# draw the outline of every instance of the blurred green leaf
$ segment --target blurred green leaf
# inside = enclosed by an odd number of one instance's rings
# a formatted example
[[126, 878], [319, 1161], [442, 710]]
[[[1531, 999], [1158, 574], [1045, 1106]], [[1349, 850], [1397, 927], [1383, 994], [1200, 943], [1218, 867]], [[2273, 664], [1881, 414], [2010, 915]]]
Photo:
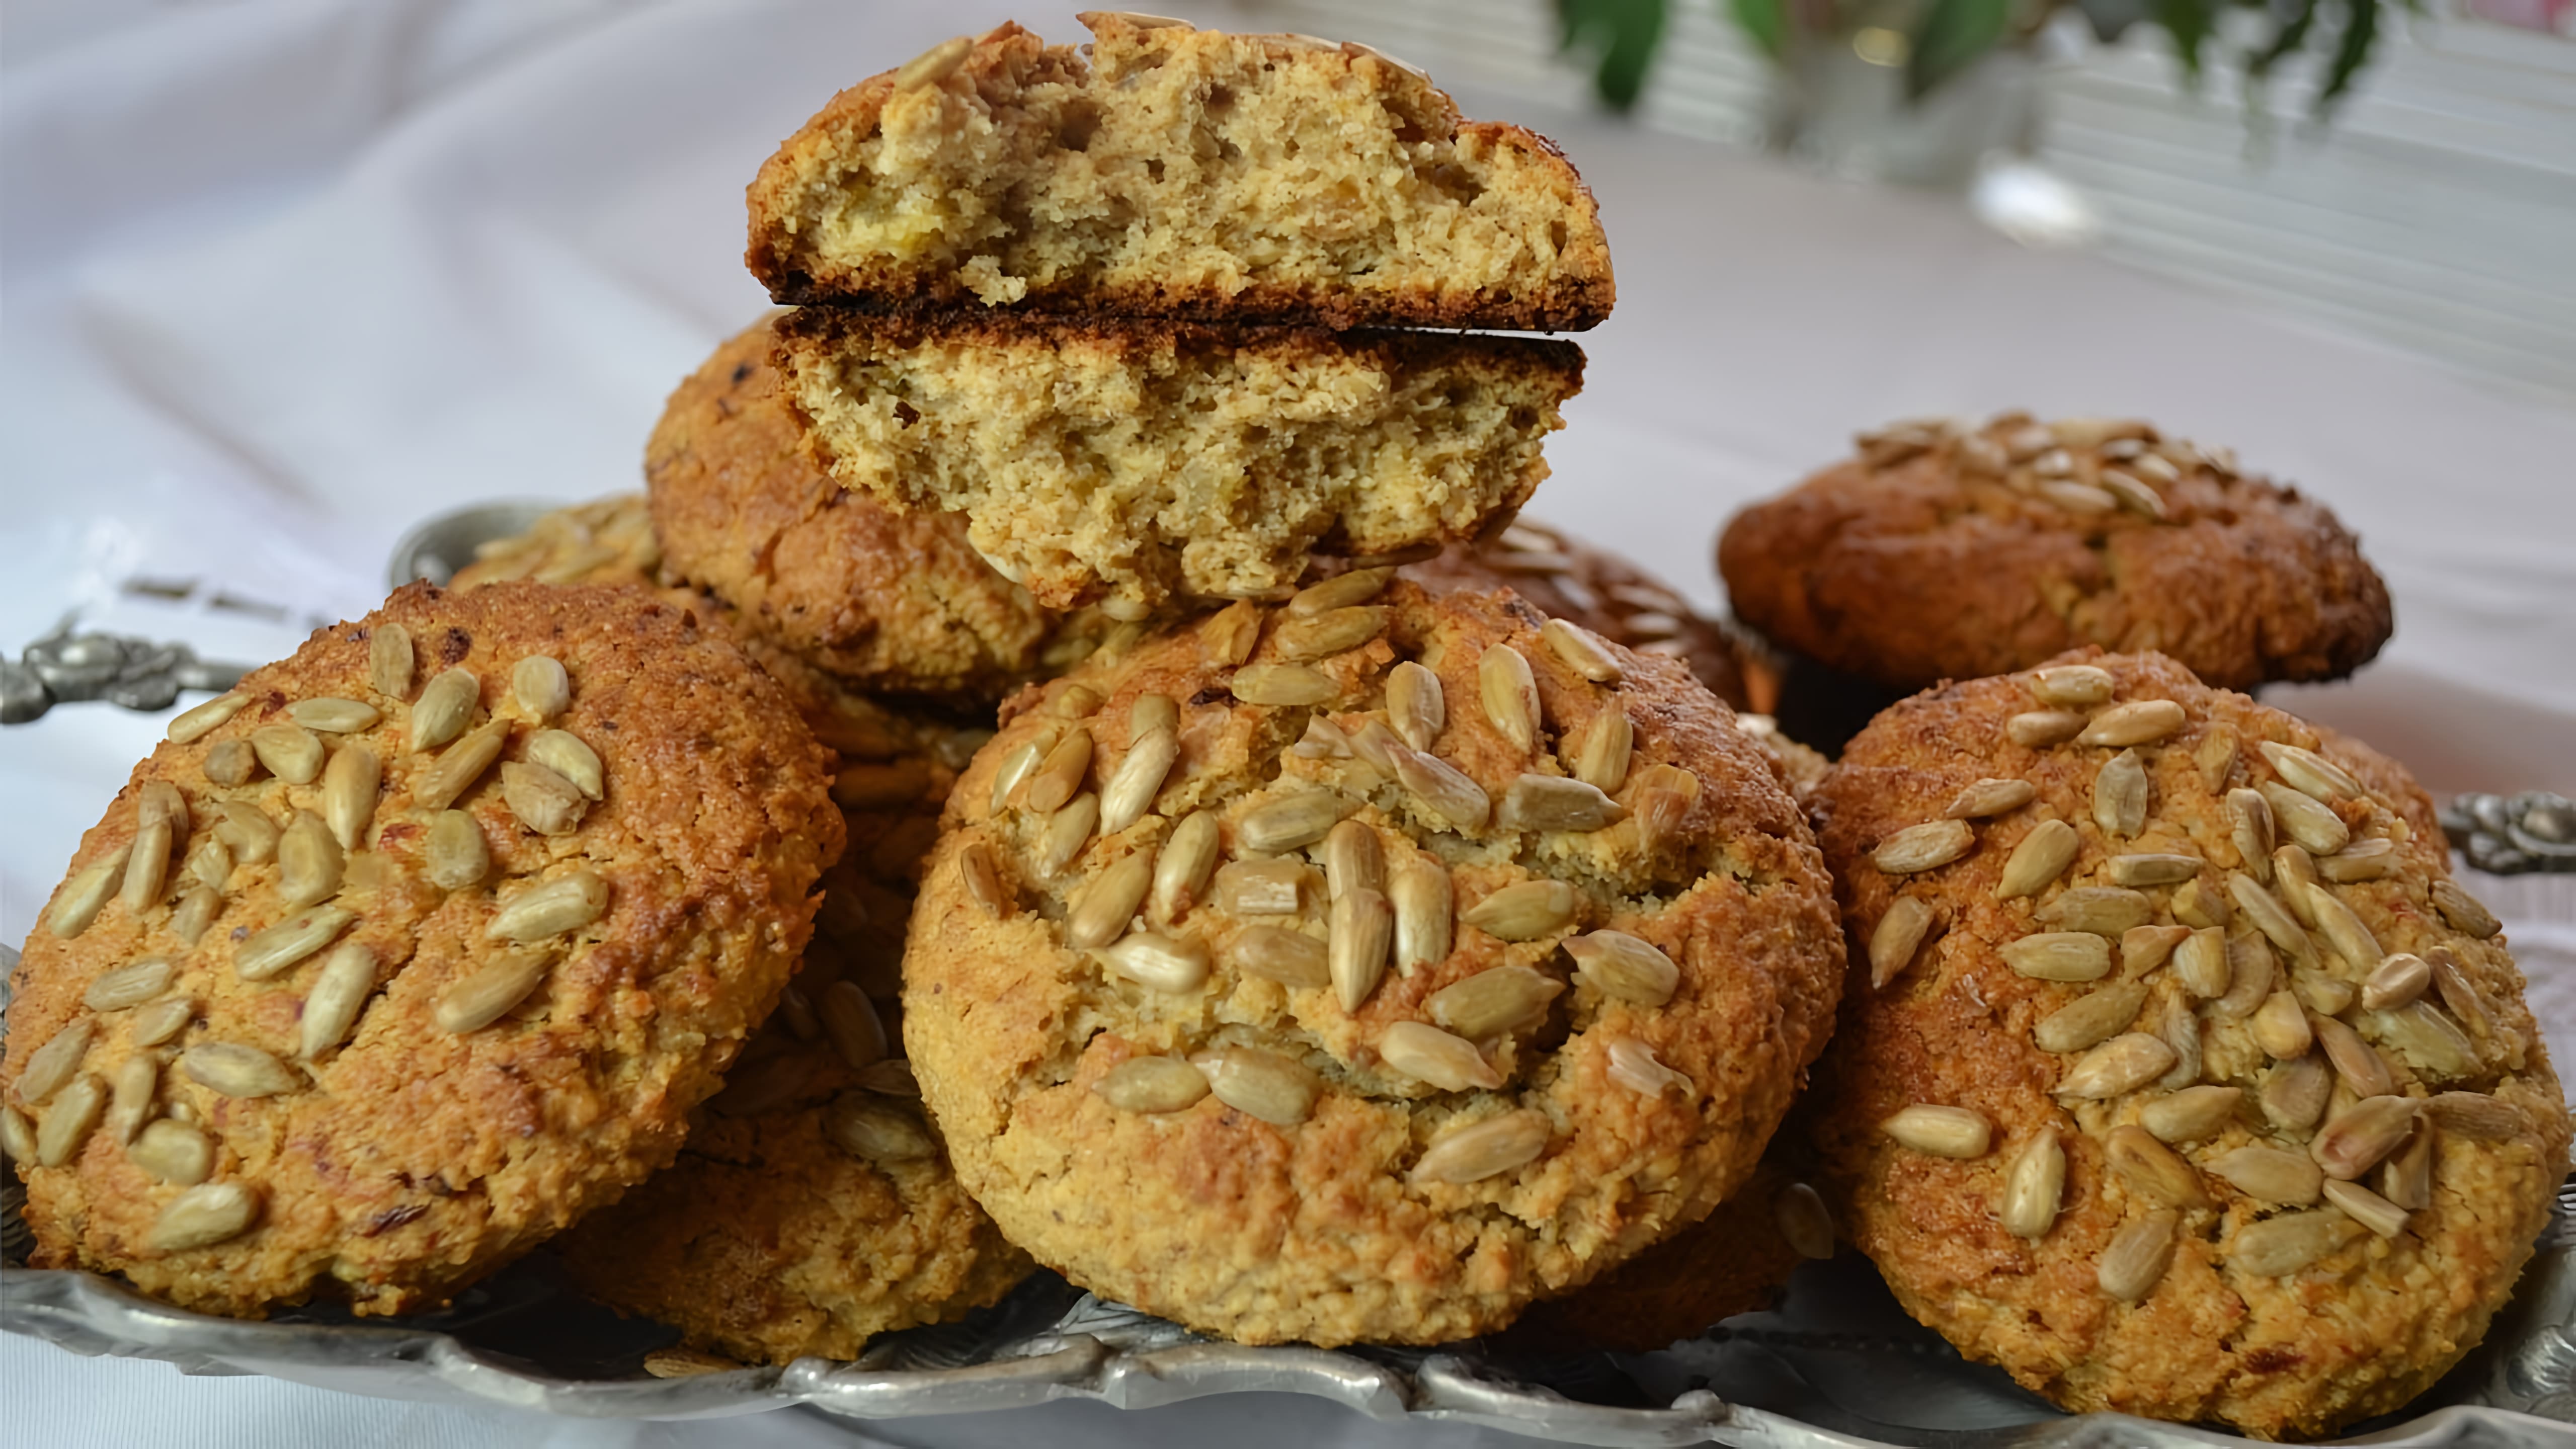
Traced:
[[2316, 101], [2315, 110], [2320, 117], [2328, 114], [2349, 88], [2354, 78], [2370, 57], [2377, 31], [2378, 17], [2378, 0], [2345, 0], [2347, 18], [2335, 46], [2324, 85]]
[[2279, 62], [2303, 47], [2315, 19], [2317, 0], [2298, 0], [2297, 10], [2283, 22], [2270, 41], [2247, 58], [2246, 67], [2250, 106], [2253, 94], [2268, 77]]
[[2187, 88], [2197, 90], [2202, 70], [2201, 51], [2215, 24], [2215, 9], [2209, 0], [2157, 0], [2155, 14], [2157, 21], [2172, 37], [2182, 64]]
[[1912, 39], [1907, 68], [1908, 96], [1916, 101], [1984, 55], [2002, 39], [2009, 20], [2010, 0], [1933, 0]]
[[1644, 79], [1661, 40], [1666, 18], [1666, 0], [1555, 0], [1561, 25], [1560, 52], [1581, 51], [1595, 54], [1594, 86], [1599, 98], [1613, 109], [1624, 112], [1633, 108], [1643, 88]]
[[1786, 0], [1726, 0], [1727, 9], [1745, 34], [1773, 61], [1785, 59], [1787, 46], [1788, 17]]

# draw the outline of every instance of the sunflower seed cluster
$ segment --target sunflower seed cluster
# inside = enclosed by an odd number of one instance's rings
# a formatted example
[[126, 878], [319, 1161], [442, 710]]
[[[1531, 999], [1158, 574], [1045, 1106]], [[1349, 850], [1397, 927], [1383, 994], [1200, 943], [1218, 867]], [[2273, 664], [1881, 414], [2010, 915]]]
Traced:
[[2548, 792], [2526, 792], [2511, 796], [2477, 793], [2457, 795], [2442, 808], [2440, 819], [2449, 840], [2479, 870], [2502, 875], [2538, 872], [2576, 872], [2576, 801]]
[[2155, 524], [2173, 521], [2168, 492], [2193, 473], [2206, 473], [2223, 482], [2239, 477], [2233, 452], [2163, 437], [2151, 423], [2133, 419], [2070, 418], [2044, 423], [2023, 412], [2008, 412], [1979, 426], [1946, 417], [1901, 421], [1855, 437], [1861, 460], [1876, 471], [1904, 466], [1928, 456], [1939, 459], [1968, 480], [1988, 483], [2030, 500], [2035, 505], [2083, 523], [2125, 515]]
[[[1149, 1115], [1185, 1111], [1204, 1100], [1284, 1128], [1303, 1124], [1338, 1094], [1434, 1105], [1407, 1182], [1426, 1193], [1508, 1177], [1546, 1156], [1560, 1125], [1521, 1100], [1544, 1035], [1577, 1028], [1556, 1056], [1597, 1059], [1602, 1088], [1682, 1111], [1702, 1087], [1657, 1054], [1655, 1018], [1694, 986], [1688, 957], [1657, 923], [1522, 863], [1494, 864], [1493, 841], [1520, 841], [1522, 859], [1580, 850], [1623, 863], [1641, 879], [1687, 873], [1698, 778], [1652, 757], [1625, 704], [1634, 657], [1582, 629], [1553, 623], [1450, 658], [1421, 657], [1381, 598], [1389, 570], [1355, 570], [1266, 608], [1239, 600], [1187, 637], [1206, 680], [1189, 703], [1157, 691], [1105, 699], [1082, 680], [1060, 682], [975, 800], [986, 818], [952, 853], [965, 897], [996, 920], [1036, 909], [1080, 971], [1154, 1021], [1195, 1020], [1173, 1050], [1125, 1059], [1090, 1085], [1111, 1111]], [[1225, 705], [1286, 745], [1275, 780], [1225, 780], [1194, 756], [1193, 735]], [[1236, 1024], [1234, 1001], [1246, 1022], [1280, 1013], [1359, 1042], [1341, 1056]], [[1426, 973], [1445, 983], [1390, 1005], [1386, 985]], [[1458, 951], [1498, 963], [1446, 980]]]
[[2247, 738], [2168, 699], [2118, 699], [2119, 679], [2099, 665], [2062, 665], [2024, 674], [2032, 708], [2005, 725], [1997, 758], [2050, 751], [2090, 776], [2070, 800], [2049, 801], [2025, 780], [1986, 779], [1969, 786], [1940, 818], [1893, 832], [1874, 861], [1900, 888], [1866, 936], [1874, 989], [1943, 990], [1980, 947], [1969, 942], [1908, 986], [1898, 981], [1941, 933], [1943, 872], [1994, 851], [1992, 896], [2023, 932], [1993, 947], [2003, 967], [2038, 984], [2021, 1029], [2058, 1064], [2051, 1121], [2006, 1140], [1974, 1104], [1911, 1103], [1879, 1125], [1900, 1150], [1990, 1164], [1997, 1221], [2020, 1238], [2044, 1240], [2067, 1204], [2064, 1140], [2081, 1133], [2104, 1143], [2108, 1200], [2123, 1216], [2097, 1261], [2100, 1290], [2125, 1304], [2150, 1298], [2182, 1244], [2206, 1242], [2210, 1258], [2257, 1277], [2293, 1274], [2363, 1238], [2395, 1238], [2435, 1205], [2430, 1174], [2443, 1133], [2502, 1141], [2536, 1130], [2514, 1106], [2485, 1092], [2529, 1046], [2485, 984], [2503, 967], [2495, 917], [2455, 884], [2417, 864], [2403, 818], [2328, 756], [2289, 740]]
[[[109, 920], [130, 928], [132, 955], [102, 964], [82, 992], [78, 1011], [31, 1054], [0, 1107], [14, 1155], [42, 1168], [68, 1167], [85, 1153], [116, 1152], [169, 1192], [148, 1238], [155, 1251], [181, 1252], [225, 1243], [255, 1228], [263, 1208], [259, 1183], [226, 1178], [215, 1099], [249, 1102], [301, 1094], [366, 1027], [366, 1014], [389, 975], [366, 915], [395, 877], [484, 901], [492, 950], [442, 989], [431, 1017], [444, 1032], [478, 1033], [526, 1012], [559, 960], [610, 907], [609, 883], [577, 864], [525, 880], [493, 880], [489, 831], [565, 834], [613, 787], [596, 752], [553, 717], [569, 707], [568, 684], [548, 693], [545, 713], [506, 699], [487, 707], [482, 680], [455, 667], [422, 680], [415, 640], [390, 620], [372, 630], [365, 668], [344, 693], [283, 700], [230, 691], [174, 716], [166, 735], [203, 779], [151, 779], [131, 793], [125, 841], [77, 869], [54, 894], [41, 929], [74, 940]], [[276, 1049], [216, 1034], [202, 996], [221, 971], [296, 998], [296, 1037]], [[520, 678], [567, 679], [558, 661], [522, 661]]]

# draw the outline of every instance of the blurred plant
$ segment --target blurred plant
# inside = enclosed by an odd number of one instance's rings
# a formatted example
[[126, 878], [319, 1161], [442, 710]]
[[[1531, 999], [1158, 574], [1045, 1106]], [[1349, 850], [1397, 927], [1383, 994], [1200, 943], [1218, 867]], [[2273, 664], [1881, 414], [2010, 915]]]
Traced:
[[[2242, 55], [2246, 108], [2261, 116], [2264, 87], [2283, 60], [2312, 49], [2324, 53], [2324, 79], [2313, 104], [2321, 120], [2345, 94], [2374, 52], [2386, 8], [2422, 14], [2422, 0], [1921, 0], [1904, 35], [1907, 94], [1917, 102], [2000, 45], [2027, 45], [2063, 7], [2080, 12], [2098, 41], [2113, 43], [2139, 24], [2162, 29], [2173, 43], [2186, 87], [2196, 89], [2225, 12], [2236, 9], [2253, 15], [2254, 40]], [[1622, 112], [1634, 106], [1663, 37], [1670, 0], [1554, 0], [1561, 26], [1560, 50], [1593, 56], [1595, 89], [1604, 103]], [[1863, 22], [1849, 12], [1862, 8], [1862, 0], [1714, 0], [1774, 63], [1784, 63], [1808, 37], [1829, 37]]]

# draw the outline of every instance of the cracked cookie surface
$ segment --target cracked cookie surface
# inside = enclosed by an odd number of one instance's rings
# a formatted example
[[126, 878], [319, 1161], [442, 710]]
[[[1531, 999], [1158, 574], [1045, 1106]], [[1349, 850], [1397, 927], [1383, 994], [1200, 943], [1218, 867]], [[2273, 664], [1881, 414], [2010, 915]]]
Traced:
[[822, 754], [773, 686], [723, 634], [648, 594], [519, 582], [459, 593], [414, 584], [367, 618], [320, 631], [288, 660], [251, 672], [233, 692], [183, 714], [80, 848], [30, 942], [15, 984], [1, 1121], [27, 1183], [38, 1264], [109, 1270], [178, 1305], [245, 1316], [321, 1293], [373, 1315], [429, 1307], [615, 1196], [677, 1151], [687, 1118], [777, 996], [809, 933], [814, 879], [842, 845]]
[[1092, 1290], [1241, 1342], [1441, 1342], [1503, 1327], [1533, 1298], [1567, 1292], [1711, 1211], [1745, 1180], [1823, 1038], [1840, 975], [1829, 883], [1767, 756], [1679, 664], [1603, 644], [1499, 595], [1428, 596], [1381, 573], [1327, 581], [1275, 610], [1239, 603], [1193, 627], [1099, 654], [1068, 678], [1024, 695], [954, 792], [913, 923], [905, 966], [905, 1039], [963, 1179], [1017, 1243]]
[[1852, 947], [1853, 983], [1811, 1113], [1846, 1224], [1911, 1314], [2066, 1408], [2227, 1423], [2262, 1438], [2313, 1437], [2408, 1402], [2475, 1345], [2527, 1259], [2567, 1165], [2568, 1113], [2496, 921], [2449, 880], [2445, 850], [2372, 780], [2393, 767], [2346, 770], [2296, 718], [2202, 683], [2167, 658], [2095, 653], [1919, 695], [1885, 712], [1856, 739], [1816, 796]]

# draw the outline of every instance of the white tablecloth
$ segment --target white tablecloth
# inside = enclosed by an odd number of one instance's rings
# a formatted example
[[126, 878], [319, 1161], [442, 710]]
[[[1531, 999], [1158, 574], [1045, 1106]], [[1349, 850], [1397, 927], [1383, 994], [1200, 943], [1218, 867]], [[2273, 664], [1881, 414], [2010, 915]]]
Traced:
[[[767, 151], [837, 88], [1006, 10], [832, 0], [644, 4], [588, 0], [17, 0], [0, 45], [0, 644], [15, 649], [76, 605], [92, 623], [190, 639], [211, 654], [258, 660], [286, 652], [308, 627], [370, 606], [391, 541], [422, 514], [494, 496], [584, 497], [636, 485], [639, 447], [670, 385], [766, 302], [741, 267], [741, 189]], [[1626, 305], [1583, 342], [1592, 366], [1533, 512], [1615, 545], [1714, 605], [1709, 542], [1727, 512], [1840, 452], [1854, 427], [1921, 412], [2137, 412], [2312, 488], [2359, 531], [2398, 599], [2399, 636], [2357, 682], [2278, 697], [2396, 750], [2437, 790], [2576, 785], [2576, 406], [2490, 395], [2427, 364], [2307, 330], [2088, 258], [2019, 251], [1932, 198], [1832, 187], [1724, 151], [1459, 89], [1468, 113], [1532, 120], [1562, 139], [1601, 197]], [[0, 1342], [11, 1429], [31, 1443], [605, 1443], [824, 1442], [841, 1432], [799, 1415], [694, 1427], [546, 1423], [515, 1412], [379, 1404], [252, 1380], [185, 1380], [162, 1365], [85, 1361], [12, 1337]], [[0, 735], [0, 940], [23, 937], [85, 824], [159, 733], [160, 721], [84, 704]], [[1342, 1410], [1262, 1400], [1122, 1419], [1073, 1406], [943, 1431], [975, 1438], [1361, 1440], [1384, 1436]], [[2576, 1040], [2576, 933], [2564, 892], [2499, 891], [2554, 1037]], [[193, 586], [180, 606], [118, 593], [136, 575]], [[1076, 33], [1067, 8], [1017, 10], [1050, 38]], [[276, 609], [274, 618], [208, 606], [224, 590]], [[1477, 1443], [1456, 1430], [1404, 1442]]]

